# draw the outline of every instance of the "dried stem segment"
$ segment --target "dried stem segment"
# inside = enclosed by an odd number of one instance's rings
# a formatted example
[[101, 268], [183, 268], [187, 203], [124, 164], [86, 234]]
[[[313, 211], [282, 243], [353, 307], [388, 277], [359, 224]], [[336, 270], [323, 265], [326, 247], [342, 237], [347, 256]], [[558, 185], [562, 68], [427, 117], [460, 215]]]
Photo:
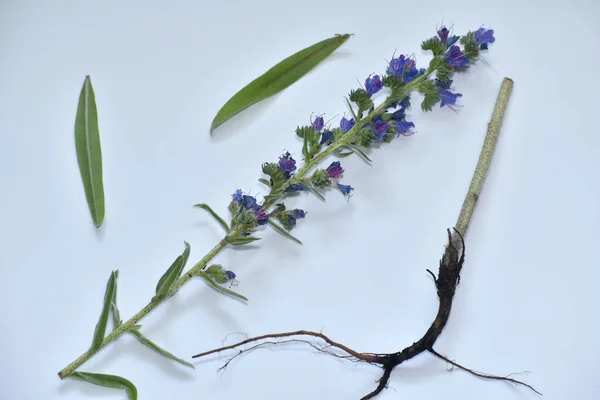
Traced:
[[455, 227], [463, 236], [465, 236], [475, 208], [482, 190], [495, 149], [503, 119], [514, 83], [512, 79], [508, 78], [504, 78], [493, 112], [492, 117], [488, 125], [487, 132], [475, 171], [471, 182]]

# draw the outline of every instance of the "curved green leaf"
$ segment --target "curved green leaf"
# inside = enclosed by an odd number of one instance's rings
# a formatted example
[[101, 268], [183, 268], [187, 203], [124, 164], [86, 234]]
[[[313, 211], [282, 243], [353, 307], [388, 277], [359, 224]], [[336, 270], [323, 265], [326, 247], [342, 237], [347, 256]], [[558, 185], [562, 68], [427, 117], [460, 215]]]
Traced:
[[162, 276], [157, 284], [156, 290], [156, 294], [155, 298], [160, 299], [164, 299], [168, 294], [174, 282], [179, 278], [188, 259], [190, 251], [190, 245], [185, 241], [185, 249], [183, 253], [179, 256], [176, 259], [166, 272]]
[[302, 245], [302, 242], [293, 236], [289, 233], [281, 226], [276, 223], [270, 219], [269, 218], [268, 222], [276, 231], [285, 237], [301, 245]]
[[247, 85], [226, 102], [224, 106], [219, 110], [212, 123], [210, 131], [212, 135], [213, 130], [235, 115], [253, 104], [271, 96], [283, 90], [291, 85], [312, 69], [339, 47], [352, 35], [345, 34], [343, 35], [338, 35], [315, 44], [296, 53], [277, 64], [262, 75]]
[[171, 353], [163, 349], [151, 341], [147, 338], [140, 332], [136, 329], [132, 329], [128, 331], [128, 332], [135, 336], [140, 342], [163, 356], [193, 369], [195, 369], [194, 365], [182, 359], [177, 357]]
[[366, 161], [368, 162], [372, 162], [372, 160], [367, 156], [365, 152], [364, 152], [357, 146], [351, 144], [348, 146], [362, 158]]
[[77, 158], [87, 201], [95, 226], [100, 227], [103, 221], [105, 213], [105, 208], [102, 165], [102, 154], [99, 134], [98, 119], [95, 97], [91, 82], [90, 75], [86, 76], [80, 95], [74, 129]]
[[245, 297], [233, 291], [227, 289], [223, 287], [218, 284], [207, 274], [203, 271], [198, 271], [196, 275], [204, 279], [211, 287], [220, 292], [234, 297], [245, 301], [249, 300]]
[[128, 380], [119, 376], [113, 375], [92, 373], [75, 371], [68, 377], [75, 379], [88, 382], [97, 385], [111, 388], [124, 389], [129, 399], [130, 400], [137, 400], [138, 395], [136, 387]]
[[225, 237], [225, 241], [229, 244], [236, 246], [248, 244], [257, 241], [261, 239], [259, 238], [248, 236], [238, 236], [232, 237], [228, 235]]
[[107, 283], [107, 288], [105, 294], [104, 302], [102, 311], [98, 321], [96, 325], [92, 343], [91, 348], [93, 350], [100, 348], [104, 338], [108, 321], [109, 315], [113, 301], [116, 290], [116, 273], [117, 272], [113, 271]]
[[220, 223], [224, 230], [228, 233], [229, 233], [229, 229], [230, 229], [228, 225], [211, 207], [206, 204], [196, 204], [194, 207], [202, 208], [203, 209], [210, 213], [212, 217]]

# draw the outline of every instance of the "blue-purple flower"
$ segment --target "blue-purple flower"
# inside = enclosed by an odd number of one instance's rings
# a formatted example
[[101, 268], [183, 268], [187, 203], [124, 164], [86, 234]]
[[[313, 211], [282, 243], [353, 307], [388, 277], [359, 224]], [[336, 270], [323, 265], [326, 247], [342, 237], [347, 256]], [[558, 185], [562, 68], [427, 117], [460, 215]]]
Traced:
[[236, 274], [233, 272], [229, 270], [225, 270], [224, 273], [228, 281], [231, 281], [235, 279], [236, 278]]
[[346, 133], [355, 125], [355, 121], [353, 118], [349, 120], [344, 117], [343, 116], [340, 122], [340, 128]]
[[397, 58], [393, 58], [390, 62], [387, 71], [388, 74], [394, 75], [402, 79], [404, 83], [410, 82], [419, 76], [425, 73], [426, 69], [417, 69], [416, 65], [414, 60], [407, 58], [403, 55], [401, 55]]
[[474, 34], [476, 44], [480, 45], [480, 48], [484, 50], [488, 49], [488, 45], [489, 43], [493, 43], [495, 40], [494, 34], [494, 30], [493, 29], [487, 30], [482, 27], [475, 31]]
[[452, 46], [449, 50], [446, 55], [446, 61], [451, 67], [455, 67], [464, 68], [469, 64], [470, 60], [461, 50], [459, 46]]
[[383, 83], [379, 75], [375, 75], [372, 77], [368, 77], [365, 81], [365, 88], [367, 92], [371, 95], [375, 94], [376, 93], [383, 88]]
[[232, 195], [232, 199], [240, 205], [240, 213], [244, 209], [249, 210], [253, 212], [256, 218], [258, 225], [262, 225], [266, 224], [268, 220], [268, 216], [260, 205], [259, 206], [255, 197], [247, 195], [244, 195], [240, 189], [237, 189]]
[[406, 121], [402, 120], [403, 121], [396, 121], [395, 126], [397, 134], [398, 132], [398, 136], [401, 135], [406, 136], [410, 136], [414, 134], [414, 131], [411, 129], [415, 127], [415, 126], [413, 122]]
[[327, 143], [331, 141], [334, 132], [330, 130], [325, 130], [321, 135], [321, 139], [320, 144], [322, 145]]
[[442, 90], [441, 93], [441, 103], [440, 107], [442, 107], [446, 105], [453, 110], [456, 111], [455, 105], [457, 98], [462, 96], [462, 94], [460, 93], [453, 93], [448, 90]]
[[296, 183], [289, 185], [285, 190], [285, 192], [305, 191], [307, 190], [307, 187], [302, 183]]
[[340, 162], [338, 161], [333, 161], [326, 169], [329, 178], [337, 179], [337, 178], [341, 177], [344, 172], [344, 170], [341, 166]]
[[279, 159], [279, 166], [280, 170], [284, 173], [285, 178], [288, 179], [290, 178], [292, 172], [296, 170], [296, 162], [291, 156], [289, 152], [284, 153]]
[[454, 35], [450, 37], [449, 36], [449, 30], [444, 26], [439, 30], [438, 31], [438, 36], [439, 36], [442, 43], [446, 44], [446, 46], [452, 46], [461, 37]]
[[337, 184], [338, 189], [345, 195], [345, 196], [350, 197], [351, 193], [354, 189], [349, 185], [345, 185], [338, 183]]
[[377, 116], [374, 121], [371, 128], [373, 132], [374, 136], [374, 141], [378, 143], [382, 142], [385, 137], [386, 134], [389, 127], [389, 122], [384, 121], [381, 116]]
[[288, 221], [287, 221], [289, 229], [290, 229], [296, 226], [297, 220], [300, 219], [305, 218], [306, 212], [303, 210], [299, 209], [295, 209], [287, 213]]
[[316, 132], [321, 132], [324, 126], [324, 120], [322, 116], [318, 116], [312, 121], [311, 122], [312, 126], [318, 131]]

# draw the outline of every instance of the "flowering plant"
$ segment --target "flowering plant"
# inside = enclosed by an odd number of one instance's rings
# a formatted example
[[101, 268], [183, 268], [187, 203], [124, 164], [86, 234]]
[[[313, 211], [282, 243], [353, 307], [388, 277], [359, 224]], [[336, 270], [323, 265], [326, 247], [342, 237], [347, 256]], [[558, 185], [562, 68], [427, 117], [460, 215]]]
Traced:
[[[215, 289], [225, 294], [246, 300], [243, 296], [230, 289], [237, 275], [219, 264], [210, 264], [214, 257], [228, 246], [243, 246], [261, 239], [255, 235], [267, 225], [289, 239], [301, 243], [290, 233], [296, 226], [298, 221], [307, 217], [307, 212], [301, 209], [287, 209], [283, 200], [292, 193], [308, 192], [324, 200], [325, 191], [331, 188], [337, 189], [349, 199], [355, 189], [350, 185], [342, 182], [344, 168], [339, 160], [333, 161], [326, 167], [318, 167], [328, 156], [333, 155], [342, 158], [355, 153], [370, 163], [369, 152], [397, 138], [411, 136], [414, 132], [415, 124], [407, 119], [407, 113], [411, 106], [411, 94], [416, 90], [424, 96], [421, 107], [424, 111], [431, 111], [436, 104], [456, 111], [460, 106], [456, 103], [462, 94], [455, 91], [452, 86], [454, 73], [466, 73], [495, 39], [493, 30], [479, 28], [460, 37], [452, 34], [448, 28], [442, 27], [435, 36], [422, 42], [421, 48], [432, 53], [433, 57], [426, 68], [418, 68], [413, 57], [402, 54], [391, 58], [384, 74], [367, 76], [362, 87], [352, 90], [346, 98], [350, 115], [342, 117], [336, 127], [326, 124], [322, 115], [312, 116], [309, 125], [297, 127], [295, 133], [302, 141], [303, 166], [299, 167], [289, 151], [285, 151], [276, 161], [266, 162], [261, 166], [264, 177], [259, 180], [270, 189], [261, 201], [238, 188], [233, 193], [228, 207], [231, 215], [228, 223], [207, 204], [195, 205], [210, 213], [226, 231], [224, 238], [198, 262], [184, 273], [190, 250], [188, 243], [184, 251], [159, 280], [154, 297], [146, 306], [126, 322], [121, 321], [116, 300], [116, 285], [118, 271], [113, 272], [108, 281], [103, 310], [95, 332], [91, 348], [58, 373], [61, 378], [71, 377], [106, 386], [125, 388], [132, 399], [137, 391], [132, 383], [121, 377], [82, 372], [77, 369], [102, 349], [124, 334], [129, 333], [162, 355], [188, 366], [192, 365], [162, 349], [141, 334], [139, 321], [174, 294], [193, 277], [200, 277]], [[113, 316], [114, 329], [105, 337], [109, 314]], [[375, 94], [387, 92], [380, 104], [375, 105]]]

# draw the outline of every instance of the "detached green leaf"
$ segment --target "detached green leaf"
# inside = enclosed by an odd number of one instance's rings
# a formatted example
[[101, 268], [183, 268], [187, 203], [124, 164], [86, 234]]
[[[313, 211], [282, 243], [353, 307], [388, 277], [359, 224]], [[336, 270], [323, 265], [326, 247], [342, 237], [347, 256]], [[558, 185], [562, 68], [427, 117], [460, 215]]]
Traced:
[[156, 289], [156, 294], [155, 298], [160, 299], [164, 299], [168, 294], [174, 282], [179, 278], [188, 259], [190, 251], [190, 245], [185, 241], [185, 249], [183, 253], [179, 256], [176, 259], [166, 272], [163, 275], [159, 280]]
[[131, 329], [129, 332], [137, 338], [140, 342], [163, 356], [193, 369], [195, 369], [194, 365], [186, 361], [175, 356], [171, 353], [161, 348], [147, 338], [140, 332], [136, 329]]
[[281, 226], [276, 223], [270, 219], [269, 218], [268, 222], [276, 231], [285, 237], [297, 243], [302, 245], [302, 242], [293, 236], [289, 233]]
[[251, 236], [237, 237], [225, 236], [225, 240], [228, 244], [235, 245], [243, 245], [248, 244], [252, 242], [260, 240], [260, 238], [252, 237]]
[[75, 371], [68, 377], [75, 379], [88, 382], [97, 385], [112, 388], [121, 389], [125, 390], [129, 400], [137, 400], [138, 395], [136, 387], [128, 380], [119, 376], [113, 375], [102, 374], [83, 372]]
[[199, 271], [196, 275], [204, 279], [211, 287], [220, 292], [234, 297], [245, 301], [249, 300], [245, 297], [233, 291], [227, 289], [223, 287], [218, 284], [207, 274], [203, 271]]
[[107, 283], [107, 288], [105, 294], [104, 302], [102, 311], [96, 326], [93, 338], [91, 349], [94, 350], [98, 349], [101, 345], [104, 339], [110, 311], [116, 289], [116, 275], [115, 271], [113, 271]]
[[77, 158], [87, 201], [95, 226], [100, 227], [103, 221], [105, 214], [105, 207], [103, 183], [102, 160], [102, 154], [99, 134], [98, 119], [95, 97], [90, 78], [90, 76], [86, 76], [80, 95], [79, 100], [75, 123], [75, 141]]
[[228, 225], [211, 207], [206, 204], [196, 204], [194, 207], [202, 208], [203, 209], [210, 213], [212, 217], [220, 223], [224, 230], [228, 233], [229, 233], [229, 229], [230, 229]]
[[251, 105], [271, 96], [283, 90], [291, 85], [298, 80], [326, 58], [349, 38], [350, 34], [338, 35], [315, 44], [296, 53], [280, 62], [265, 73], [250, 83], [233, 96], [218, 112], [211, 125], [211, 135], [213, 130], [235, 115]]

